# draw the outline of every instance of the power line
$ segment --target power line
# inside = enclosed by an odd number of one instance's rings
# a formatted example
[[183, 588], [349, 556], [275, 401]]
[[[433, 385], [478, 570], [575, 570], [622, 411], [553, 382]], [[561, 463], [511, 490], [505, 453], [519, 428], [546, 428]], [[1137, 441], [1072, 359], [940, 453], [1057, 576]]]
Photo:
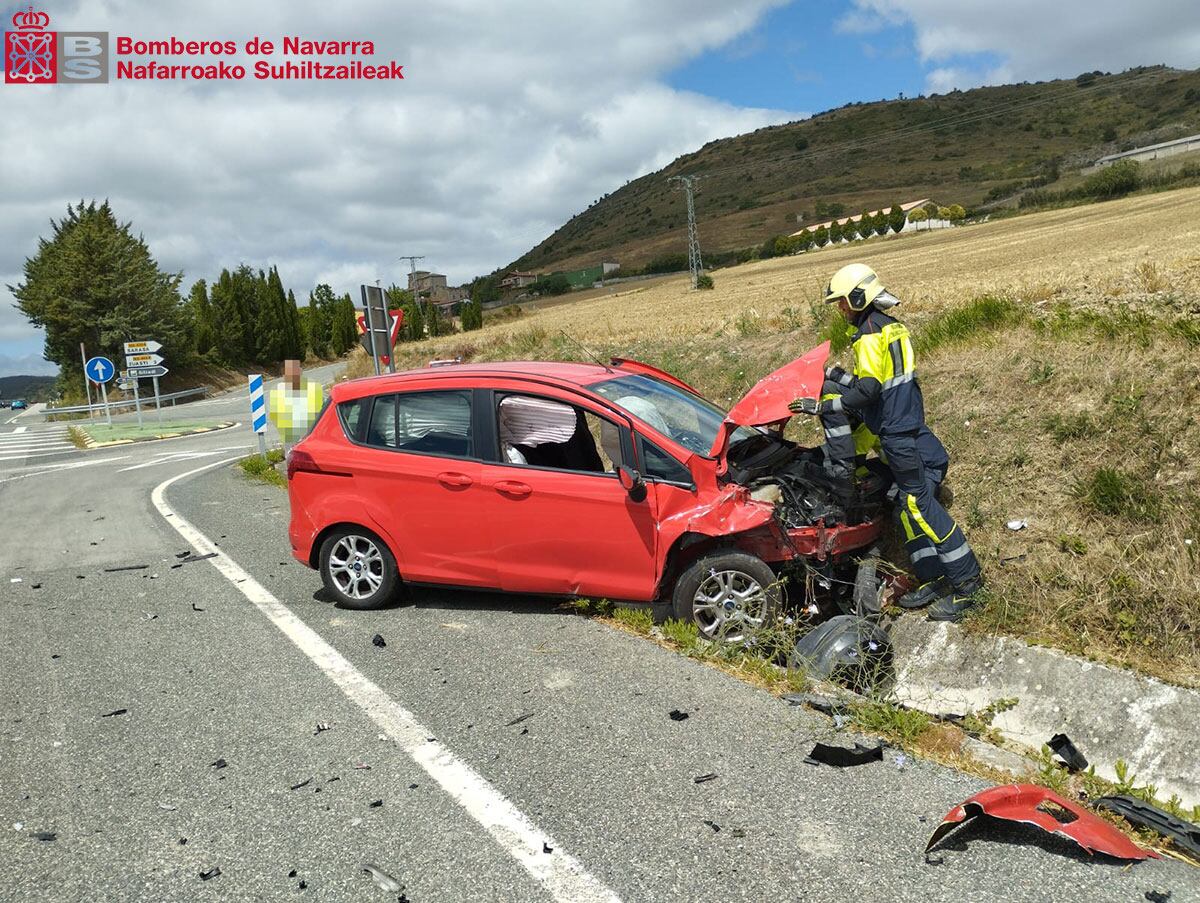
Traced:
[[679, 183], [684, 191], [686, 196], [688, 223], [688, 259], [693, 289], [698, 288], [700, 275], [703, 267], [696, 223], [694, 205], [695, 184], [700, 176], [674, 176], [667, 180]]

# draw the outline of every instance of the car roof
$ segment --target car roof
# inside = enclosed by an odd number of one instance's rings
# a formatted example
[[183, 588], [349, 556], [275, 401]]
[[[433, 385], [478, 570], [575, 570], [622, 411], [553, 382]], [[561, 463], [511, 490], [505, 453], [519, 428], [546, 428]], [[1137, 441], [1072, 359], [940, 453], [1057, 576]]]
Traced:
[[399, 389], [410, 383], [442, 378], [499, 377], [526, 379], [541, 382], [551, 382], [570, 387], [586, 386], [609, 377], [629, 375], [627, 371], [594, 363], [531, 361], [503, 361], [471, 364], [448, 364], [360, 378], [335, 384], [332, 393], [337, 401]]

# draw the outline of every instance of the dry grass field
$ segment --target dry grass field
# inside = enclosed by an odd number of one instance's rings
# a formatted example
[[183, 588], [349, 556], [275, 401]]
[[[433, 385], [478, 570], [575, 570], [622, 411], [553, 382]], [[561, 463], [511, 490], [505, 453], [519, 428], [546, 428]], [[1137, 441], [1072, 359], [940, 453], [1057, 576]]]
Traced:
[[[961, 520], [984, 566], [990, 589], [988, 602], [969, 623], [1133, 667], [1180, 684], [1200, 685], [1200, 387], [1195, 364], [1200, 342], [1200, 188], [1018, 217], [929, 234], [896, 236], [713, 272], [715, 290], [691, 293], [684, 278], [551, 307], [473, 332], [398, 347], [398, 364], [420, 366], [431, 358], [498, 359], [578, 359], [584, 354], [566, 335], [599, 353], [633, 356], [677, 372], [715, 400], [730, 403], [761, 376], [813, 346], [829, 329], [828, 309], [817, 302], [830, 273], [852, 259], [869, 262], [904, 303], [897, 313], [914, 329], [930, 421], [951, 452], [956, 517]], [[1004, 526], [1009, 519], [1027, 519], [1029, 528], [1015, 533]]]

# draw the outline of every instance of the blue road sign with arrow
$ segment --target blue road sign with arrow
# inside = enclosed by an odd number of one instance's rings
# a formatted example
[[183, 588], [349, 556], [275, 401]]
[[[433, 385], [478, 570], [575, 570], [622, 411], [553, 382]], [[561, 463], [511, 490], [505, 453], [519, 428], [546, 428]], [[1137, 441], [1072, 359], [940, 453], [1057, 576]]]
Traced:
[[116, 370], [111, 360], [102, 356], [97, 356], [88, 360], [85, 366], [85, 372], [92, 383], [103, 384], [111, 380], [115, 374]]

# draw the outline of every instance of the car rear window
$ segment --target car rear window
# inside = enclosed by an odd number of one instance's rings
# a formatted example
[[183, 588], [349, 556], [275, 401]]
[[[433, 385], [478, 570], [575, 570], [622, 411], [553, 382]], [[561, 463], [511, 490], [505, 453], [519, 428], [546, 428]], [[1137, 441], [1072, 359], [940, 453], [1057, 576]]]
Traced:
[[474, 449], [471, 425], [471, 392], [457, 391], [417, 392], [378, 396], [374, 400], [370, 421], [364, 440], [367, 445], [407, 452], [462, 457], [474, 457]]
[[340, 421], [347, 436], [353, 440], [358, 441], [361, 436], [361, 429], [365, 410], [370, 400], [369, 397], [356, 399], [338, 404], [337, 410]]

